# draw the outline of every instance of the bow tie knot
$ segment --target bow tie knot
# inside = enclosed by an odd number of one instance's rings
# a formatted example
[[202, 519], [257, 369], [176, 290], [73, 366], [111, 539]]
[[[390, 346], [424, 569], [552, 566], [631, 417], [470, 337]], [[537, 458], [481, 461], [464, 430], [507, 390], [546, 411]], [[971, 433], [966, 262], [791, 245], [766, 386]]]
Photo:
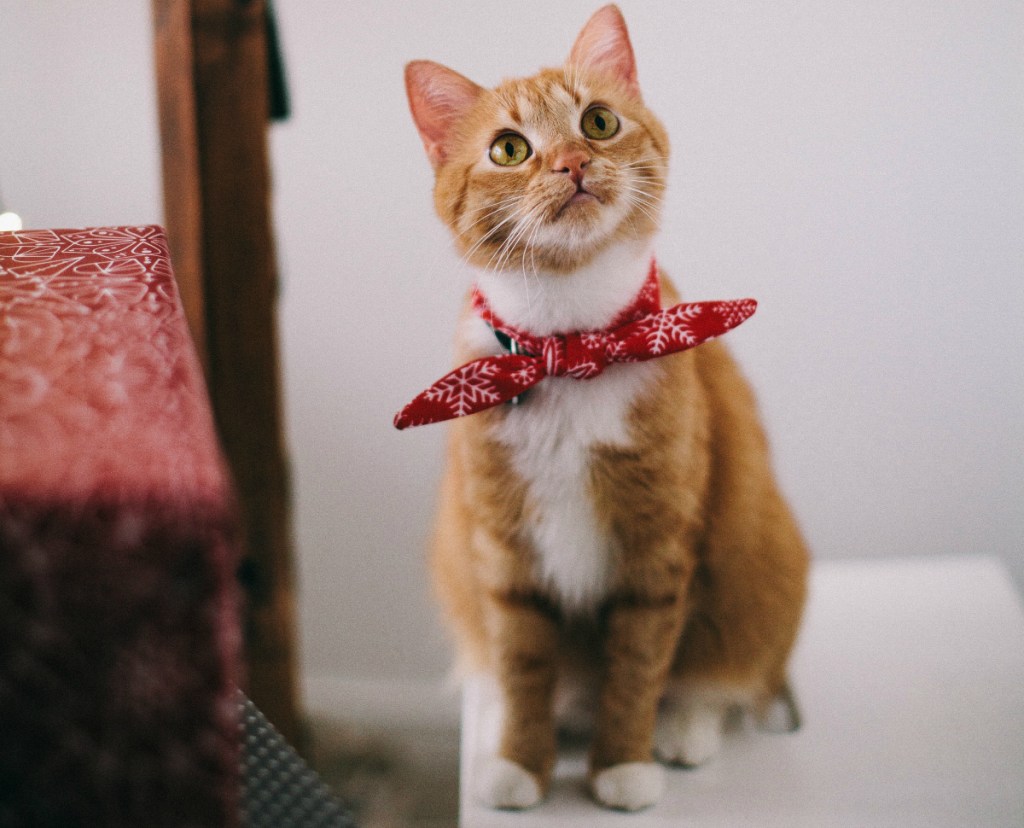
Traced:
[[541, 353], [547, 375], [559, 377], [566, 376], [578, 379], [590, 379], [601, 374], [609, 362], [605, 338], [596, 333], [575, 334], [557, 335], [543, 338]]

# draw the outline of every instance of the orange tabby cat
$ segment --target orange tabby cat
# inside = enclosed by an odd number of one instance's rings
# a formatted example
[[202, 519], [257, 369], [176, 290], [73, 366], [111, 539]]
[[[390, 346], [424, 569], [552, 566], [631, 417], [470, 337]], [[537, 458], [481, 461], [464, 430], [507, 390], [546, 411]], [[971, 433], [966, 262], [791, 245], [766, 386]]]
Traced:
[[[738, 704], [762, 708], [785, 690], [787, 660], [803, 608], [808, 554], [773, 477], [753, 395], [723, 345], [712, 343], [643, 364], [614, 364], [594, 379], [547, 378], [515, 405], [503, 405], [453, 422], [432, 560], [437, 585], [467, 669], [494, 675], [502, 692], [503, 720], [498, 751], [478, 768], [476, 796], [493, 807], [527, 808], [544, 797], [555, 761], [555, 688], [589, 688], [594, 698], [594, 732], [590, 756], [590, 786], [598, 802], [631, 811], [657, 802], [665, 781], [654, 754], [668, 763], [698, 765], [717, 751], [725, 710]], [[478, 268], [477, 288], [501, 320], [538, 336], [602, 329], [638, 294], [650, 269], [670, 146], [663, 126], [642, 103], [631, 44], [619, 9], [606, 5], [583, 28], [564, 67], [485, 89], [439, 64], [417, 60], [405, 69], [411, 111], [436, 174], [435, 204], [467, 262]], [[467, 304], [457, 341], [459, 363], [504, 351], [492, 330]], [[672, 284], [660, 273], [665, 304], [679, 301]]]

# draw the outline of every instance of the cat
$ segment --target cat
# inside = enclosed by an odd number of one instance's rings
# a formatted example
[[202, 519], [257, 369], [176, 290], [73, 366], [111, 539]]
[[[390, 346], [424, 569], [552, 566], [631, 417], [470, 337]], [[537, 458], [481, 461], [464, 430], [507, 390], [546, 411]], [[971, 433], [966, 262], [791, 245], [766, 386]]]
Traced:
[[[605, 807], [634, 811], [656, 803], [664, 790], [664, 763], [695, 767], [717, 753], [725, 714], [736, 704], [762, 710], [787, 690], [786, 668], [804, 604], [809, 552], [774, 479], [752, 392], [721, 341], [650, 361], [612, 365], [594, 378], [550, 377], [514, 401], [452, 421], [431, 558], [434, 586], [452, 627], [462, 669], [494, 677], [503, 703], [499, 745], [476, 769], [476, 798], [493, 808], [530, 808], [546, 796], [556, 757], [556, 695], [578, 689], [594, 698], [588, 780], [593, 797]], [[435, 176], [434, 203], [464, 259], [476, 272], [476, 302], [516, 329], [538, 336], [602, 330], [641, 292], [650, 274], [670, 151], [666, 130], [642, 102], [631, 42], [621, 12], [612, 4], [597, 11], [579, 33], [565, 66], [487, 89], [430, 60], [409, 63], [404, 74], [411, 112]], [[467, 301], [455, 341], [458, 363], [509, 351], [478, 311]], [[656, 270], [663, 300], [679, 302], [673, 283]]]

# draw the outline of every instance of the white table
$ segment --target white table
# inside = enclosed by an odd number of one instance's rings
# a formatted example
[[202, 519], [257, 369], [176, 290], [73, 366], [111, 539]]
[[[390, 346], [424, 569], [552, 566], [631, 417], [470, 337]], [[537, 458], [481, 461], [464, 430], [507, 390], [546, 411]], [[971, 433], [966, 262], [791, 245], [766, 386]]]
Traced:
[[699, 770], [669, 770], [667, 791], [659, 805], [635, 815], [601, 810], [586, 795], [584, 753], [560, 757], [550, 796], [537, 808], [522, 812], [495, 812], [472, 802], [472, 770], [494, 693], [485, 683], [470, 682], [463, 696], [461, 827], [466, 828], [602, 828], [606, 826], [786, 826], [928, 826], [1024, 826], [1024, 610], [1003, 566], [989, 557], [818, 562], [814, 567], [806, 619], [792, 664], [792, 678], [805, 723], [797, 734], [767, 734], [748, 726], [728, 731], [722, 753]]

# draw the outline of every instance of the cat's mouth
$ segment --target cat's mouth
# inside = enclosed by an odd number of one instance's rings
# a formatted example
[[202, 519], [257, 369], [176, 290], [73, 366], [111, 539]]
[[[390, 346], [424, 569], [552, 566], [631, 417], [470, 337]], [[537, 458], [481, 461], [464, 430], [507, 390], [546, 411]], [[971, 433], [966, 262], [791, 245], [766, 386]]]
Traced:
[[591, 204], [599, 204], [604, 202], [597, 194], [586, 188], [582, 183], [578, 183], [575, 192], [571, 193], [561, 206], [557, 210], [554, 217], [556, 221], [563, 215], [577, 207], [584, 207]]

